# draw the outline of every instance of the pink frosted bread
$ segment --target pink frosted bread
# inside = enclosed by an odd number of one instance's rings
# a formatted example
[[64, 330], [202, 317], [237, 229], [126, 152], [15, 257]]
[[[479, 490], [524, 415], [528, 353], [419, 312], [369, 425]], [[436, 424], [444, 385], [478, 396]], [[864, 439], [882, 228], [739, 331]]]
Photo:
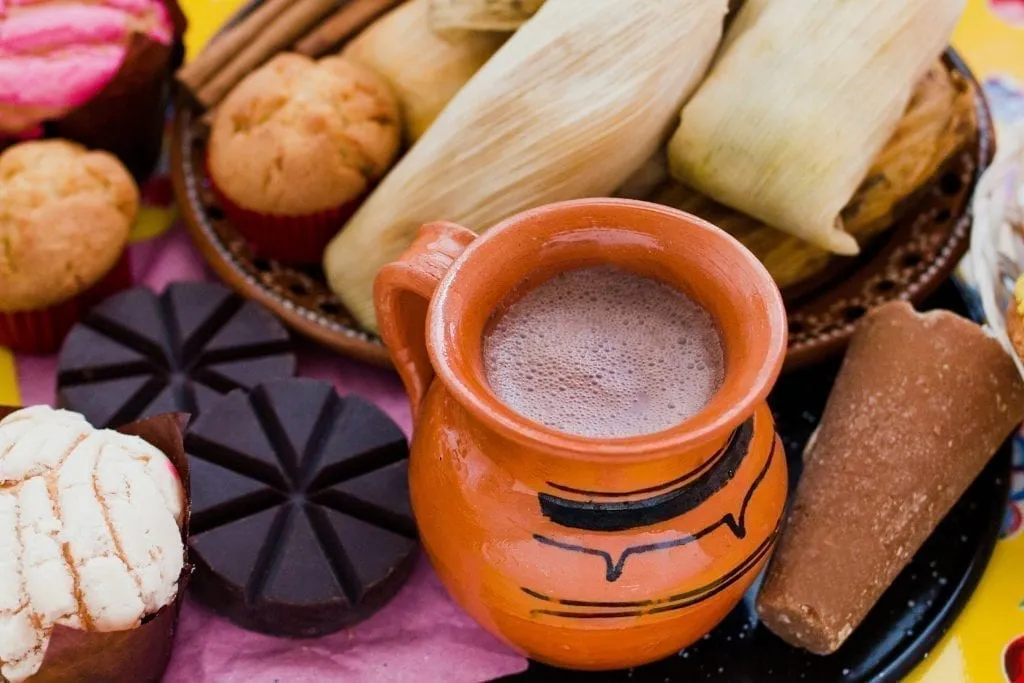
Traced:
[[125, 61], [131, 40], [140, 34], [162, 45], [170, 45], [174, 39], [175, 28], [163, 0], [97, 0], [90, 1], [7, 0], [0, 8], [0, 136], [23, 137], [39, 127], [42, 122], [55, 120], [89, 102], [115, 78]]

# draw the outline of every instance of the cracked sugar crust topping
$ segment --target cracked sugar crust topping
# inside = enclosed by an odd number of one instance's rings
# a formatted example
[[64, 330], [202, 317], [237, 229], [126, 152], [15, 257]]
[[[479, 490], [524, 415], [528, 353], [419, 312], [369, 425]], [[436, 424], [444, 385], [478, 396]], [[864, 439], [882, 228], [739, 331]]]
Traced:
[[83, 414], [92, 424], [102, 427], [121, 425], [141, 418], [169, 412], [202, 413], [235, 388], [250, 390], [262, 381], [294, 375], [296, 363], [287, 331], [267, 310], [253, 302], [247, 302], [221, 285], [202, 283], [174, 283], [159, 296], [143, 286], [107, 299], [69, 333], [60, 353], [58, 379], [60, 405]]
[[94, 428], [77, 413], [40, 406], [16, 411], [0, 422], [0, 674], [12, 683], [31, 677], [41, 666], [54, 625], [94, 631], [118, 631], [132, 628], [175, 599], [185, 556], [180, 527], [184, 507], [183, 494], [176, 470], [164, 454], [141, 438]]
[[299, 54], [285, 53], [276, 56], [242, 80], [217, 109], [207, 150], [210, 176], [225, 196], [245, 209], [275, 215], [303, 215], [332, 209], [356, 199], [387, 171], [398, 152], [400, 141], [398, 104], [387, 83], [373, 71], [336, 55], [315, 61]]
[[192, 474], [191, 554], [197, 566], [192, 586], [201, 599], [247, 628], [293, 636], [322, 635], [364, 618], [391, 597], [401, 586], [417, 554], [416, 532], [409, 503], [406, 440], [400, 428], [374, 405], [355, 396], [339, 397], [331, 384], [307, 379], [289, 379], [265, 383], [249, 395], [235, 391], [190, 425], [185, 442]]

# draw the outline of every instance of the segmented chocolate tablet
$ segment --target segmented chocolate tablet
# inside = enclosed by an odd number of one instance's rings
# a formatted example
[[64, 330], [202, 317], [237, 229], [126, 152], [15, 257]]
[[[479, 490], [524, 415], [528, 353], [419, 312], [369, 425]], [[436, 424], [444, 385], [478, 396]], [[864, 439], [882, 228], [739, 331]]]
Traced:
[[116, 426], [159, 413], [181, 411], [196, 414], [210, 407], [226, 393], [237, 388], [249, 389], [266, 380], [294, 376], [296, 365], [287, 331], [266, 309], [253, 302], [247, 302], [221, 285], [194, 282], [171, 284], [161, 297], [145, 287], [135, 288], [106, 300], [70, 332], [60, 352], [58, 381], [60, 405], [83, 414], [96, 427]]
[[418, 550], [408, 494], [406, 440], [400, 429], [374, 405], [357, 397], [340, 398], [329, 383], [292, 378], [263, 384], [250, 394], [237, 390], [193, 421], [185, 440], [191, 463], [192, 513], [190, 548], [197, 569], [189, 589], [202, 601], [244, 628], [281, 636], [312, 637], [328, 634], [371, 615], [395, 594], [412, 568]]

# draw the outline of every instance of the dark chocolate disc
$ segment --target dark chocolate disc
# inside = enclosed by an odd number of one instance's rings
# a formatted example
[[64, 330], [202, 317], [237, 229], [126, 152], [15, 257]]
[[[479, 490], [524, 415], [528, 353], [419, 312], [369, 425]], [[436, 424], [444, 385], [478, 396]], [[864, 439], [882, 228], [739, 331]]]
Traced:
[[191, 463], [192, 507], [190, 548], [197, 569], [190, 585], [193, 595], [244, 628], [280, 636], [315, 637], [336, 631], [371, 615], [396, 593], [412, 569], [418, 546], [409, 502], [406, 440], [400, 428], [374, 405], [358, 397], [341, 398], [329, 383], [298, 378], [263, 383], [250, 394], [235, 390], [191, 423], [185, 439]]
[[255, 303], [246, 301], [220, 285], [196, 282], [171, 284], [161, 297], [141, 286], [113, 297], [95, 307], [89, 316], [70, 331], [59, 357], [58, 389], [60, 406], [83, 414], [96, 427], [116, 426], [164, 412], [185, 412], [195, 415], [215, 404], [225, 393], [238, 388], [249, 389], [266, 380], [294, 376], [296, 365], [287, 331], [267, 310]]

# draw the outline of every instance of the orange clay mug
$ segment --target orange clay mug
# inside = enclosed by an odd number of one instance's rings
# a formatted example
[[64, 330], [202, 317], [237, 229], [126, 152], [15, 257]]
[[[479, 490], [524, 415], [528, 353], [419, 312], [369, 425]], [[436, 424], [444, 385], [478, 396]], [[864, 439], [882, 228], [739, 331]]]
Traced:
[[[737, 604], [767, 560], [777, 538], [787, 490], [786, 459], [765, 399], [780, 371], [786, 348], [786, 317], [780, 293], [765, 268], [732, 237], [696, 217], [661, 206], [625, 200], [591, 199], [549, 205], [511, 217], [476, 240], [474, 233], [451, 223], [429, 223], [401, 259], [383, 268], [375, 284], [375, 304], [381, 332], [411, 398], [416, 423], [409, 472], [413, 508], [425, 550], [450, 594], [482, 626], [526, 655], [557, 666], [597, 670], [637, 665], [672, 655], [709, 631]], [[627, 438], [596, 439], [562, 433], [521, 416], [498, 400], [486, 381], [480, 348], [489, 323], [518, 293], [561, 271], [607, 263], [667, 282], [700, 302], [715, 319], [723, 340], [726, 373], [722, 386], [701, 412], [671, 430]]]

